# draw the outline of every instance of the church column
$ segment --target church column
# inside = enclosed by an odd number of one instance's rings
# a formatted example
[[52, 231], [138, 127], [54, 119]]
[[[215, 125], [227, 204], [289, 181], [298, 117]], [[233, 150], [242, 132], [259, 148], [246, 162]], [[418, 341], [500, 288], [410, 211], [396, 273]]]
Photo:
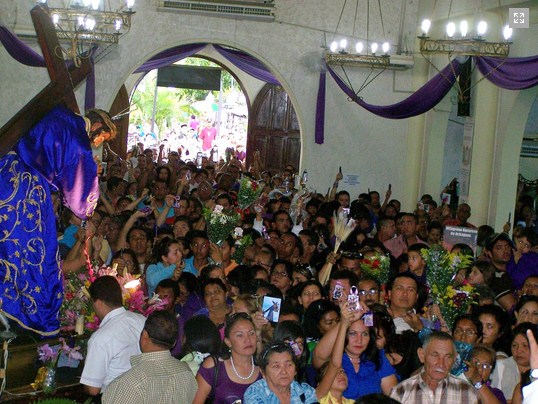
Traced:
[[473, 114], [475, 122], [473, 141], [469, 193], [468, 202], [472, 209], [472, 216], [469, 221], [478, 225], [488, 223], [491, 193], [493, 177], [493, 170], [495, 147], [497, 136], [497, 121], [498, 111], [499, 89], [487, 80], [483, 80], [472, 89], [473, 93], [472, 105], [475, 109]]
[[[422, 114], [409, 119], [407, 142], [405, 155], [406, 159], [405, 174], [403, 177], [403, 187], [401, 196], [393, 195], [393, 197], [400, 200], [402, 204], [402, 211], [412, 211], [416, 208], [416, 204], [420, 190], [423, 157], [424, 151], [426, 114]], [[428, 74], [428, 63], [421, 57], [415, 57], [413, 71], [413, 87], [415, 90], [419, 88], [429, 79]]]

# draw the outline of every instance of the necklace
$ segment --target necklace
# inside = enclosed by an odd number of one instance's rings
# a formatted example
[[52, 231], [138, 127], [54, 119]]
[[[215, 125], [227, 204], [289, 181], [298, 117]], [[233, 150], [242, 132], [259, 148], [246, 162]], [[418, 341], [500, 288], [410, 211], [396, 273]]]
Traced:
[[253, 376], [255, 367], [254, 364], [253, 357], [251, 357], [251, 371], [249, 375], [245, 377], [241, 376], [237, 371], [234, 364], [233, 360], [233, 356], [230, 356], [230, 360], [232, 368], [234, 372], [237, 377], [243, 380], [247, 380], [249, 379]]

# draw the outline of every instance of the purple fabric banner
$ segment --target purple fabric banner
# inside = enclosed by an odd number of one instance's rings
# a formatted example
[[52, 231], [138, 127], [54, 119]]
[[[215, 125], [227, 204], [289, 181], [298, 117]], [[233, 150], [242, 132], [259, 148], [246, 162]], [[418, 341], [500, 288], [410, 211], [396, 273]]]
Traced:
[[526, 89], [538, 85], [538, 56], [531, 56], [533, 57], [515, 58], [481, 57], [476, 57], [476, 63], [479, 70], [484, 77], [497, 86], [505, 89], [516, 90]]
[[17, 61], [27, 66], [36, 67], [46, 67], [45, 62], [43, 57], [37, 53], [23, 42], [13, 33], [6, 27], [0, 24], [0, 41], [3, 45], [8, 53]]
[[[6, 27], [0, 24], [0, 41], [10, 55], [21, 64], [32, 67], [46, 67], [44, 59], [42, 55], [40, 55], [22, 41]], [[92, 70], [87, 79], [85, 93], [85, 105], [84, 107], [86, 111], [95, 107], [95, 72], [93, 66], [93, 56], [98, 48], [98, 46], [93, 46], [88, 52], [92, 52], [91, 60]], [[68, 67], [74, 62], [69, 60], [65, 62]]]
[[204, 43], [196, 43], [192, 44], [182, 45], [168, 49], [157, 54], [142, 64], [139, 68], [134, 71], [134, 73], [141, 73], [146, 72], [163, 67], [168, 66], [178, 61], [193, 55], [203, 49], [208, 44]]
[[403, 119], [419, 115], [429, 110], [439, 103], [450, 90], [459, 74], [460, 64], [457, 60], [454, 60], [418, 90], [406, 99], [398, 103], [385, 106], [378, 106], [366, 103], [349, 88], [330, 66], [327, 66], [328, 71], [339, 86], [344, 92], [348, 96], [359, 105], [369, 111], [381, 117], [392, 119]]
[[325, 103], [326, 81], [326, 70], [323, 70], [320, 74], [318, 93], [316, 107], [316, 112], [315, 135], [315, 144], [324, 144], [324, 135], [325, 113]]
[[229, 48], [214, 44], [214, 48], [223, 56], [241, 70], [262, 81], [275, 85], [280, 85], [280, 83], [272, 73], [268, 70], [266, 66], [257, 59], [240, 50]]

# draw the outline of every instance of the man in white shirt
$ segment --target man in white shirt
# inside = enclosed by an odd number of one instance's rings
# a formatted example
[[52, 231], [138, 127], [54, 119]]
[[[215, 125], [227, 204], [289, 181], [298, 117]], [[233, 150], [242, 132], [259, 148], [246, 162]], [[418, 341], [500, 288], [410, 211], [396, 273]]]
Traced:
[[88, 394], [95, 396], [103, 392], [114, 379], [127, 371], [131, 368], [130, 360], [131, 356], [140, 354], [139, 339], [145, 323], [145, 316], [125, 310], [122, 304], [122, 292], [119, 284], [114, 276], [102, 276], [94, 281], [89, 289], [95, 312], [101, 321], [99, 328], [90, 338], [88, 344], [88, 350], [81, 378], [81, 383]]
[[523, 404], [532, 404], [538, 402], [538, 345], [533, 333], [531, 330], [527, 330], [527, 336], [529, 343], [531, 353], [530, 362], [531, 371], [530, 375], [531, 383], [523, 388]]

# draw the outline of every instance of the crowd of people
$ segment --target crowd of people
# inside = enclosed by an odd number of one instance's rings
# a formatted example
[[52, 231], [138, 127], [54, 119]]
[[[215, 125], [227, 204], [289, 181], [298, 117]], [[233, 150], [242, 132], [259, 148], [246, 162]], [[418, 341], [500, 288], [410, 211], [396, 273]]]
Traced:
[[[145, 318], [122, 308], [120, 285], [110, 276], [99, 277], [89, 288], [101, 326], [91, 337], [81, 382], [92, 396], [102, 394], [102, 402], [285, 403], [457, 403], [521, 403], [538, 374], [538, 353], [535, 340], [538, 336], [538, 237], [533, 223], [513, 228], [513, 238], [486, 225], [479, 226], [476, 250], [462, 243], [450, 247], [469, 256], [472, 262], [461, 271], [453, 283], [469, 283], [477, 289], [476, 302], [449, 327], [436, 302], [429, 298], [428, 267], [421, 252], [442, 246], [445, 225], [475, 228], [469, 221], [472, 209], [466, 202], [451, 206], [425, 194], [413, 211], [404, 212], [389, 188], [382, 197], [376, 190], [356, 196], [339, 189], [342, 173], [338, 172], [327, 196], [308, 191], [291, 165], [278, 172], [267, 172], [257, 152], [249, 168], [232, 155], [217, 165], [205, 157], [199, 161], [184, 161], [179, 151], [165, 152], [162, 145], [156, 156], [153, 150], [132, 150], [126, 161], [107, 149], [108, 171], [100, 176], [101, 199], [91, 220], [86, 224], [56, 203], [64, 272], [85, 270], [87, 261], [116, 268], [118, 272], [140, 275], [148, 297], [157, 296], [168, 303]], [[232, 234], [219, 243], [211, 243], [204, 213], [220, 204], [223, 212], [235, 212], [240, 181], [244, 176], [256, 181], [263, 192], [250, 208], [243, 211], [236, 224], [252, 241], [241, 249]], [[385, 286], [362, 273], [361, 264], [375, 253], [390, 257], [390, 277]], [[348, 216], [354, 220], [355, 228], [336, 252], [333, 247], [335, 242], [334, 217]], [[264, 315], [264, 295], [275, 299], [279, 317]]]

